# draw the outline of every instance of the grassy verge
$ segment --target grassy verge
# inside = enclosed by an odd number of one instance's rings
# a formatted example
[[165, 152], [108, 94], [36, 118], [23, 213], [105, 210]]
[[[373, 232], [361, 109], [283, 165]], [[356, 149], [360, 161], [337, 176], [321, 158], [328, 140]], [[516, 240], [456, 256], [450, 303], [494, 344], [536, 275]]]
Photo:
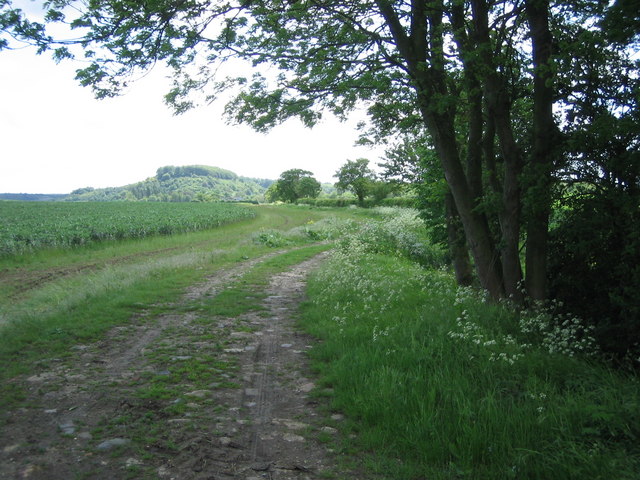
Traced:
[[585, 331], [573, 335], [532, 328], [532, 317], [519, 316], [504, 306], [487, 303], [469, 291], [456, 289], [450, 276], [442, 271], [422, 269], [403, 259], [352, 247], [345, 248], [310, 280], [308, 291], [311, 300], [304, 308], [303, 328], [323, 340], [312, 352], [316, 368], [321, 372], [323, 387], [333, 388], [331, 408], [347, 415], [343, 448], [376, 453], [370, 457], [369, 468], [389, 479], [610, 479], [637, 479], [640, 468], [640, 384], [637, 377], [613, 371], [581, 352], [588, 350]]

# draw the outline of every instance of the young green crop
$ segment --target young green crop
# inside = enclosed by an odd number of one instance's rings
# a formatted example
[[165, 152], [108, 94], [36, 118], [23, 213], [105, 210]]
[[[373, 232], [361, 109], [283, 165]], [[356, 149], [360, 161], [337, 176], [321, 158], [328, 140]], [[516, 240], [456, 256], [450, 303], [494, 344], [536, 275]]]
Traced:
[[106, 240], [116, 240], [182, 233], [214, 228], [224, 224], [253, 217], [255, 213], [250, 209], [236, 204], [214, 203], [159, 203], [125, 202], [91, 202], [75, 203], [53, 202], [26, 202], [0, 201], [0, 256], [4, 256], [27, 252], [45, 248], [66, 248]]

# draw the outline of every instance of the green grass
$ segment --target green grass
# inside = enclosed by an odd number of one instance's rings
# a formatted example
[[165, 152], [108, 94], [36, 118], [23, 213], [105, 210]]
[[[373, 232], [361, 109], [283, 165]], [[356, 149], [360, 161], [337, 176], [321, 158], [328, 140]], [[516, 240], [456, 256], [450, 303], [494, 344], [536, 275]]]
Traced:
[[[299, 207], [253, 207], [257, 217], [206, 231], [47, 250], [0, 259], [0, 407], [9, 408], [25, 404], [24, 392], [16, 378], [47, 368], [51, 359], [68, 356], [73, 345], [95, 341], [116, 325], [151, 319], [164, 311], [189, 310], [197, 314], [196, 323], [211, 325], [219, 319], [259, 311], [269, 277], [329, 247], [307, 243], [323, 239], [332, 240], [346, 231], [335, 259], [313, 277], [308, 290], [311, 301], [305, 305], [303, 327], [323, 340], [311, 353], [321, 377], [316, 394], [327, 398], [331, 409], [346, 414], [346, 419], [334, 425], [345, 433], [334, 447], [345, 454], [365, 454], [364, 468], [389, 479], [636, 479], [640, 470], [640, 386], [637, 376], [613, 371], [595, 358], [574, 354], [580, 341], [549, 354], [565, 337], [554, 339], [551, 330], [524, 331], [523, 318], [503, 306], [486, 303], [469, 291], [456, 289], [450, 275], [440, 270], [425, 270], [408, 261], [408, 257], [428, 267], [441, 264], [443, 253], [425, 239], [408, 212], [386, 220], [383, 228], [370, 224], [355, 235], [351, 224], [322, 225], [326, 217], [363, 220], [379, 217], [374, 211], [322, 210]], [[216, 353], [225, 347], [224, 332], [208, 330], [193, 340], [206, 341], [211, 346], [199, 357], [175, 362], [172, 357], [185, 354], [170, 342], [160, 343], [146, 355], [154, 373], [134, 385], [134, 410], [128, 415], [106, 421], [94, 433], [96, 440], [130, 429], [133, 446], [160, 445], [170, 453], [174, 447], [161, 424], [168, 416], [185, 414], [189, 401], [219, 410], [204, 398], [172, 403], [187, 391], [179, 387], [188, 382], [190, 392], [216, 382], [220, 388], [234, 387], [234, 360], [216, 360]], [[192, 304], [175, 304], [187, 287], [228, 266], [275, 251], [276, 255], [256, 265], [216, 297]], [[533, 314], [526, 325], [535, 325], [539, 318]], [[169, 374], [156, 374], [168, 365]], [[240, 322], [235, 329], [252, 328]]]
[[382, 255], [341, 254], [311, 279], [308, 292], [311, 299], [304, 307], [303, 327], [323, 341], [312, 351], [315, 366], [321, 374], [320, 386], [333, 388], [331, 408], [346, 414], [344, 434], [357, 433], [353, 440], [345, 436], [344, 451], [377, 452], [367, 461], [368, 468], [390, 479], [604, 479], [637, 479], [640, 469], [640, 384], [637, 377], [613, 371], [597, 360], [553, 353], [522, 333], [515, 338], [517, 318], [510, 310], [456, 290], [451, 277], [444, 272], [424, 270], [406, 261]]
[[235, 317], [251, 311], [260, 311], [265, 309], [261, 304], [266, 295], [264, 291], [271, 275], [282, 271], [291, 266], [302, 262], [330, 248], [330, 245], [323, 244], [297, 248], [265, 260], [253, 268], [234, 284], [223, 290], [212, 299], [205, 299], [195, 308], [210, 315], [222, 317]]

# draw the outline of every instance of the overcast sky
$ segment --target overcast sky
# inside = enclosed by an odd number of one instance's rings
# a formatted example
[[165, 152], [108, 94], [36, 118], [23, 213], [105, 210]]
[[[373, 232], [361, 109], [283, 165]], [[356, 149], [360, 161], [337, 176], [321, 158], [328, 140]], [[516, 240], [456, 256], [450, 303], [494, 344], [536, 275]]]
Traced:
[[32, 49], [0, 51], [0, 193], [67, 193], [77, 188], [119, 186], [139, 181], [154, 175], [160, 166], [202, 164], [229, 169], [242, 176], [276, 179], [285, 169], [298, 168], [310, 170], [320, 182], [335, 182], [334, 173], [348, 159], [369, 158], [373, 167], [379, 160], [381, 150], [353, 146], [356, 139], [355, 121], [343, 123], [328, 118], [310, 131], [296, 121], [290, 121], [265, 135], [256, 133], [246, 126], [227, 126], [221, 118], [222, 102], [175, 117], [161, 100], [169, 84], [158, 71], [142, 79], [125, 96], [99, 101], [94, 99], [90, 90], [79, 86], [74, 79], [76, 66], [69, 62], [56, 65], [47, 55], [37, 56]]

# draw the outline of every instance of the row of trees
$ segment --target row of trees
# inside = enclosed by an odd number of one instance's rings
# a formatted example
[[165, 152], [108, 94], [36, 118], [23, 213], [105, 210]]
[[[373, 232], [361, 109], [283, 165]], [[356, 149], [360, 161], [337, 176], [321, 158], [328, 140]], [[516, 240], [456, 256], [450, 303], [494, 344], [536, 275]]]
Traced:
[[[381, 200], [385, 198], [391, 193], [396, 190], [396, 186], [392, 183], [384, 181], [378, 178], [374, 171], [369, 168], [369, 160], [361, 158], [354, 161], [348, 160], [334, 175], [338, 180], [335, 184], [338, 193], [351, 192], [357, 199], [359, 205], [363, 205], [365, 197], [372, 196], [376, 200]], [[291, 169], [282, 173], [278, 180], [271, 185], [265, 194], [267, 201], [280, 201], [294, 203], [303, 198], [317, 198], [321, 191], [321, 184], [313, 176], [312, 172], [299, 169]]]
[[257, 201], [262, 199], [265, 187], [271, 184], [270, 180], [255, 179], [238, 176], [233, 172], [215, 167], [194, 165], [195, 166], [167, 166], [158, 168], [155, 176], [129, 185], [99, 189], [88, 187], [75, 190], [65, 199], [71, 201], [155, 201], [188, 202], [234, 201], [241, 200]]
[[[613, 259], [618, 269], [637, 282], [640, 245], [616, 218], [638, 216], [640, 181], [640, 132], [637, 46], [640, 21], [636, 1], [571, 0], [565, 3], [542, 0], [266, 0], [215, 2], [157, 0], [153, 2], [76, 2], [67, 0], [45, 3], [46, 22], [66, 23], [76, 30], [76, 40], [59, 41], [49, 36], [45, 25], [26, 18], [7, 1], [0, 3], [0, 28], [13, 37], [36, 44], [41, 51], [51, 48], [57, 60], [74, 55], [73, 44], [81, 45], [89, 66], [78, 71], [78, 81], [93, 88], [99, 98], [117, 94], [133, 74], [163, 61], [174, 71], [174, 85], [165, 100], [180, 113], [195, 105], [197, 97], [209, 102], [222, 88], [235, 88], [236, 95], [226, 108], [229, 117], [263, 131], [293, 116], [311, 127], [326, 108], [341, 117], [362, 103], [367, 106], [372, 126], [363, 141], [389, 143], [391, 168], [403, 175], [416, 175], [419, 184], [432, 193], [431, 183], [442, 187], [440, 204], [446, 218], [448, 238], [459, 282], [475, 280], [495, 298], [509, 297], [520, 303], [549, 296], [549, 249], [569, 260], [580, 253], [584, 242], [596, 250], [608, 250], [607, 239], [616, 238], [626, 253]], [[604, 222], [597, 227], [612, 234], [599, 236], [604, 244], [569, 235], [574, 218], [589, 219], [592, 211]], [[246, 59], [256, 68], [252, 77], [216, 78], [217, 66], [230, 58]], [[604, 296], [626, 306], [617, 321], [633, 324], [631, 304], [638, 300], [638, 284]], [[563, 201], [567, 218], [552, 218], [553, 207]], [[567, 229], [555, 228], [553, 222], [566, 222]], [[562, 237], [554, 241], [552, 230]]]

